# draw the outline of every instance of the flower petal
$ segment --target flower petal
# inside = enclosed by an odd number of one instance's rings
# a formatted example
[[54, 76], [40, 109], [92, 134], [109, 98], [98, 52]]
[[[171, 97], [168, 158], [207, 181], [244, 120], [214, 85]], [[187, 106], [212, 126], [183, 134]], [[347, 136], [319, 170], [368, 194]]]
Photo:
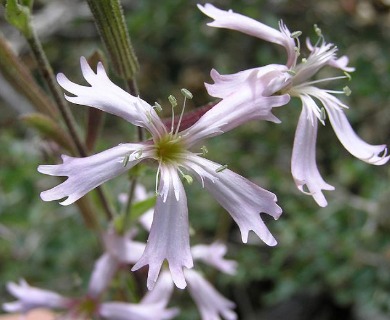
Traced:
[[160, 275], [156, 284], [153, 290], [147, 292], [140, 302], [141, 304], [145, 304], [162, 303], [167, 306], [171, 297], [174, 288], [172, 278], [169, 272], [165, 270], [163, 270]]
[[195, 172], [198, 179], [202, 184], [212, 195], [230, 214], [239, 226], [241, 233], [243, 243], [247, 242], [249, 230], [253, 230], [267, 245], [273, 246], [277, 244], [275, 239], [265, 225], [260, 216], [259, 212], [264, 212], [270, 215], [275, 219], [278, 219], [282, 212], [281, 208], [276, 204], [276, 195], [260, 187], [239, 175], [227, 169], [217, 172], [221, 165], [195, 155], [188, 155], [185, 166]]
[[327, 202], [321, 190], [334, 190], [334, 187], [326, 183], [322, 178], [318, 170], [316, 162], [316, 144], [318, 123], [317, 118], [311, 113], [314, 112], [310, 109], [310, 103], [315, 102], [309, 97], [301, 97], [303, 104], [302, 110], [296, 130], [292, 156], [291, 169], [294, 180], [299, 190], [305, 193], [304, 188], [305, 184], [308, 190], [308, 194], [312, 195], [316, 202], [322, 207], [326, 206]]
[[3, 309], [8, 312], [20, 312], [25, 313], [32, 309], [39, 308], [68, 308], [70, 301], [69, 299], [51, 291], [29, 286], [26, 281], [20, 279], [20, 283], [18, 284], [11, 282], [7, 282], [7, 289], [12, 295], [18, 299], [18, 301], [3, 304]]
[[88, 291], [89, 296], [96, 298], [106, 289], [111, 282], [114, 275], [117, 270], [119, 265], [118, 261], [109, 254], [105, 252], [96, 262], [89, 282]]
[[185, 270], [185, 275], [188, 282], [188, 289], [198, 308], [201, 315], [202, 320], [220, 319], [219, 314], [226, 320], [237, 320], [237, 315], [232, 309], [236, 306], [233, 302], [227, 299], [223, 296], [207, 281], [197, 272], [193, 270]]
[[119, 302], [107, 302], [100, 305], [99, 315], [106, 319], [113, 320], [159, 320], [172, 319], [178, 314], [178, 310], [174, 308], [170, 309], [165, 309], [165, 305], [161, 303], [151, 304], [134, 304]]
[[83, 105], [99, 109], [106, 112], [116, 115], [135, 125], [145, 127], [155, 135], [159, 135], [165, 133], [165, 127], [154, 110], [149, 104], [138, 97], [132, 96], [113, 83], [108, 77], [103, 66], [100, 62], [97, 67], [97, 73], [95, 74], [84, 57], [80, 57], [80, 61], [82, 72], [84, 77], [91, 86], [84, 86], [76, 84], [70, 81], [64, 74], [60, 73], [57, 76], [57, 80], [61, 87], [75, 96], [71, 96], [65, 95], [65, 98], [69, 101], [76, 104]]
[[[75, 158], [64, 155], [62, 157], [63, 163], [58, 165], [42, 165], [38, 167], [38, 171], [42, 173], [54, 176], [68, 176], [67, 180], [59, 185], [51, 189], [41, 193], [42, 200], [47, 201], [57, 200], [68, 197], [65, 201], [61, 202], [62, 205], [68, 205], [76, 201], [93, 189], [105, 182], [117, 176], [131, 168], [147, 156], [147, 152], [143, 152], [141, 156], [136, 152], [142, 150], [144, 146], [143, 144], [122, 144], [115, 147], [85, 158]], [[129, 159], [125, 167], [124, 160], [127, 155]]]
[[225, 244], [219, 242], [215, 242], [210, 245], [196, 245], [191, 248], [191, 252], [194, 260], [200, 260], [205, 263], [225, 273], [233, 275], [236, 273], [237, 266], [237, 262], [232, 260], [227, 260], [223, 258], [227, 251], [227, 248]]
[[104, 242], [107, 250], [109, 254], [115, 258], [119, 263], [126, 264], [135, 264], [139, 260], [143, 253], [145, 249], [145, 244], [140, 242], [131, 240], [128, 235], [120, 236], [115, 232], [114, 228], [110, 228], [104, 236]]
[[322, 93], [318, 98], [320, 99], [326, 110], [333, 128], [338, 138], [345, 148], [353, 155], [363, 161], [375, 165], [382, 165], [388, 162], [390, 155], [387, 155], [387, 149], [386, 145], [371, 145], [362, 140], [355, 132], [352, 128], [344, 112], [339, 106], [342, 103], [336, 98], [327, 93]]
[[278, 44], [286, 48], [288, 55], [295, 55], [294, 51], [295, 45], [294, 40], [290, 37], [290, 33], [287, 28], [287, 27], [281, 24], [281, 32], [275, 29], [255, 20], [240, 14], [235, 13], [231, 10], [227, 11], [221, 10], [210, 4], [206, 4], [202, 6], [198, 4], [198, 8], [206, 15], [215, 20], [207, 25], [209, 26], [234, 30], [274, 43]]
[[188, 212], [186, 195], [181, 181], [175, 168], [171, 166], [165, 165], [161, 167], [161, 174], [159, 190], [159, 194], [155, 208], [154, 217], [148, 240], [145, 251], [140, 259], [132, 269], [134, 271], [148, 264], [149, 266], [147, 285], [149, 290], [153, 289], [158, 277], [162, 264], [166, 258], [168, 262], [172, 277], [176, 286], [180, 288], [185, 288], [186, 284], [183, 272], [183, 267], [189, 268], [193, 267], [193, 263], [190, 251], [189, 238]]
[[[206, 138], [218, 135], [233, 129], [248, 121], [255, 120], [266, 120], [278, 123], [281, 121], [272, 114], [272, 108], [281, 106], [287, 104], [291, 98], [288, 94], [271, 96], [263, 96], [265, 90], [270, 91], [269, 94], [273, 94], [279, 88], [275, 87], [273, 92], [268, 86], [274, 86], [273, 80], [281, 76], [285, 77], [285, 73], [280, 70], [285, 70], [285, 66], [272, 66], [267, 73], [262, 73], [266, 70], [254, 69], [250, 72], [226, 76], [222, 76], [213, 70], [213, 76], [216, 83], [208, 87], [211, 93], [225, 98], [207, 112], [191, 127], [182, 132], [182, 136], [189, 147]], [[235, 91], [231, 92], [235, 87]]]

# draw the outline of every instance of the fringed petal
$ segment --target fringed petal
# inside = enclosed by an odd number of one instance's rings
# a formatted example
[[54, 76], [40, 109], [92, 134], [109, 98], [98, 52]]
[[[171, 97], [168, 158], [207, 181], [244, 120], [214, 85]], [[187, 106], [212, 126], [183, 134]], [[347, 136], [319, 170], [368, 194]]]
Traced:
[[198, 4], [198, 8], [206, 15], [215, 20], [207, 25], [209, 26], [234, 30], [280, 45], [286, 48], [289, 55], [294, 52], [295, 45], [294, 40], [290, 37], [290, 33], [286, 26], [279, 31], [253, 19], [234, 12], [232, 10], [226, 11], [217, 8], [211, 4], [206, 4], [203, 6]]
[[19, 300], [18, 301], [3, 304], [3, 309], [7, 312], [18, 312], [25, 313], [33, 309], [38, 308], [48, 308], [52, 309], [61, 308], [68, 308], [70, 301], [69, 299], [51, 291], [29, 286], [26, 281], [20, 279], [20, 283], [18, 284], [11, 282], [7, 282], [7, 289], [9, 293]]
[[161, 303], [167, 306], [173, 292], [174, 287], [171, 275], [170, 275], [169, 271], [163, 270], [160, 275], [156, 284], [153, 290], [147, 292], [140, 302], [142, 304], [146, 304]]
[[38, 171], [44, 174], [55, 176], [66, 176], [69, 178], [59, 185], [51, 189], [41, 193], [42, 200], [47, 201], [58, 200], [67, 197], [65, 201], [61, 202], [62, 205], [68, 205], [76, 201], [93, 189], [105, 182], [117, 176], [131, 168], [143, 159], [147, 154], [145, 151], [141, 156], [139, 151], [143, 149], [144, 145], [140, 144], [122, 144], [115, 147], [85, 158], [76, 158], [63, 155], [62, 157], [63, 163], [58, 165], [42, 165], [38, 167]]
[[[296, 130], [292, 156], [291, 169], [294, 180], [299, 190], [312, 196], [317, 203], [322, 207], [326, 206], [327, 202], [321, 190], [334, 190], [334, 187], [326, 183], [322, 178], [318, 170], [316, 162], [316, 144], [318, 123], [317, 118], [311, 113], [313, 112], [308, 105], [313, 100], [309, 97], [307, 97], [301, 101], [303, 101], [303, 107]], [[307, 187], [307, 191], [303, 190], [305, 185]]]
[[74, 95], [74, 96], [65, 95], [65, 98], [72, 103], [93, 107], [120, 117], [137, 126], [145, 127], [155, 135], [163, 135], [166, 131], [165, 127], [152, 107], [147, 103], [138, 97], [132, 96], [113, 83], [108, 77], [101, 62], [98, 64], [97, 73], [93, 71], [84, 57], [80, 57], [80, 62], [83, 75], [90, 86], [84, 86], [76, 84], [70, 81], [64, 74], [60, 73], [57, 76], [57, 80], [62, 88]]
[[238, 225], [240, 229], [242, 237], [242, 241], [246, 243], [248, 239], [248, 234], [251, 229], [268, 245], [273, 246], [277, 244], [275, 239], [265, 225], [260, 216], [260, 212], [264, 212], [270, 215], [275, 219], [278, 219], [282, 212], [281, 208], [276, 204], [277, 199], [276, 195], [260, 187], [228, 169], [220, 170], [221, 165], [195, 155], [189, 156], [184, 165], [193, 171], [198, 179], [202, 184], [222, 206], [227, 210]]
[[390, 155], [387, 155], [387, 146], [383, 144], [384, 145], [372, 145], [367, 143], [360, 138], [355, 132], [352, 128], [343, 110], [339, 108], [335, 108], [331, 105], [324, 103], [324, 107], [326, 108], [331, 124], [338, 138], [345, 148], [353, 155], [361, 160], [370, 164], [377, 165], [382, 165], [388, 162]]
[[200, 260], [205, 263], [227, 274], [234, 275], [237, 269], [237, 263], [236, 261], [224, 259], [224, 255], [226, 254], [227, 250], [226, 245], [220, 242], [215, 242], [210, 245], [196, 245], [191, 248], [191, 252], [194, 260]]
[[[278, 123], [281, 121], [272, 114], [272, 108], [281, 106], [287, 104], [291, 98], [288, 94], [271, 96], [276, 91], [286, 84], [285, 66], [273, 66], [266, 70], [272, 70], [265, 73], [261, 70], [256, 70], [240, 74], [225, 76], [220, 75], [216, 76], [217, 72], [213, 72], [216, 83], [208, 87], [212, 94], [216, 94], [225, 98], [202, 116], [193, 126], [182, 132], [182, 136], [185, 140], [188, 146], [190, 146], [206, 138], [218, 135], [231, 130], [251, 120], [265, 120]], [[267, 96], [263, 95], [267, 91]], [[230, 94], [228, 93], [235, 88]], [[276, 79], [280, 81], [273, 81]]]
[[220, 319], [220, 315], [224, 320], [235, 320], [238, 318], [236, 313], [231, 309], [235, 309], [235, 304], [220, 294], [207, 280], [203, 278], [200, 274], [193, 270], [185, 270], [185, 275], [188, 282], [188, 288], [190, 293], [196, 304], [201, 315], [202, 320]]
[[183, 267], [192, 268], [193, 263], [190, 251], [189, 238], [188, 212], [186, 195], [182, 184], [175, 168], [167, 165], [161, 166], [161, 174], [159, 190], [159, 195], [156, 203], [153, 221], [145, 251], [140, 259], [132, 269], [134, 271], [148, 264], [149, 266], [147, 285], [148, 289], [152, 290], [157, 280], [162, 264], [166, 258], [168, 262], [170, 271], [174, 282], [177, 287], [183, 289], [186, 285], [183, 272]]

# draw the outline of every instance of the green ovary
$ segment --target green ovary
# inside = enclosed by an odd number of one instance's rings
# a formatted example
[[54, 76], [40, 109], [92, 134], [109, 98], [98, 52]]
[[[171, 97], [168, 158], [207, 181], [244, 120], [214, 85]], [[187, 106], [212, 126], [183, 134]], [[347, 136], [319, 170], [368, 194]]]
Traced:
[[167, 134], [167, 135], [163, 137], [155, 144], [156, 156], [159, 162], [166, 162], [177, 161], [180, 157], [181, 153], [182, 155], [184, 151], [185, 150], [182, 142], [180, 138], [174, 137], [170, 134]]

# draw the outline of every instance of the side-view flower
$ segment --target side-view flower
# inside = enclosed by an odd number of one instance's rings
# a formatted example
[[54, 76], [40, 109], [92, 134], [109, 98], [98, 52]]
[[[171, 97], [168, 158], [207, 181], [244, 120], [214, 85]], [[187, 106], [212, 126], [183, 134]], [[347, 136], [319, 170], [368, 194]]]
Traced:
[[[349, 108], [337, 98], [334, 94], [351, 94], [347, 86], [341, 91], [336, 91], [318, 88], [317, 84], [351, 77], [346, 72], [351, 72], [355, 69], [348, 66], [348, 57], [336, 58], [337, 47], [330, 43], [326, 43], [320, 29], [315, 25], [315, 30], [319, 38], [316, 44], [312, 45], [308, 39], [306, 43], [309, 54], [300, 61], [301, 49], [299, 38], [301, 31], [290, 32], [283, 22], [279, 23], [279, 31], [250, 18], [234, 12], [221, 10], [210, 4], [203, 5], [198, 5], [199, 9], [208, 16], [214, 19], [209, 26], [236, 30], [255, 37], [283, 46], [287, 52], [287, 60], [286, 65], [275, 64], [251, 69], [228, 75], [220, 75], [215, 69], [210, 72], [215, 84], [205, 84], [210, 95], [222, 99], [221, 103], [231, 108], [247, 108], [247, 113], [251, 113], [254, 107], [261, 98], [283, 95], [291, 97], [298, 97], [302, 103], [302, 110], [296, 131], [292, 154], [291, 169], [294, 180], [299, 190], [312, 196], [319, 206], [326, 206], [327, 202], [322, 190], [334, 190], [334, 187], [325, 182], [319, 172], [316, 162], [316, 144], [318, 121], [325, 125], [327, 116], [338, 138], [345, 148], [354, 156], [370, 164], [379, 165], [385, 164], [389, 160], [386, 145], [371, 145], [365, 142], [355, 133], [345, 115], [343, 110]], [[325, 65], [345, 72], [342, 76], [312, 80]]]
[[40, 173], [56, 176], [67, 176], [68, 180], [53, 188], [41, 193], [41, 198], [46, 201], [65, 199], [61, 204], [68, 206], [96, 187], [128, 170], [145, 159], [153, 159], [157, 165], [156, 186], [157, 198], [153, 221], [147, 245], [143, 254], [132, 270], [136, 270], [149, 264], [147, 287], [152, 289], [158, 277], [163, 261], [168, 261], [174, 283], [180, 288], [184, 288], [186, 283], [182, 267], [191, 268], [193, 264], [189, 243], [189, 234], [187, 200], [181, 177], [190, 183], [194, 180], [188, 173], [192, 174], [229, 213], [239, 226], [243, 242], [247, 242], [248, 234], [251, 229], [268, 245], [276, 245], [276, 241], [265, 225], [260, 216], [260, 212], [265, 212], [277, 220], [283, 210], [276, 204], [276, 196], [223, 166], [201, 157], [205, 152], [194, 153], [188, 150], [206, 138], [218, 135], [237, 126], [250, 119], [269, 118], [271, 108], [287, 103], [289, 96], [285, 95], [259, 98], [253, 113], [249, 115], [244, 108], [238, 110], [235, 106], [231, 108], [222, 104], [216, 106], [202, 116], [200, 120], [188, 129], [180, 131], [180, 118], [176, 127], [167, 129], [153, 107], [138, 97], [130, 95], [110, 81], [101, 62], [97, 67], [97, 74], [93, 71], [83, 56], [81, 62], [82, 74], [91, 86], [84, 86], [73, 83], [62, 74], [58, 74], [57, 79], [59, 84], [74, 96], [65, 95], [67, 101], [96, 108], [121, 117], [134, 125], [144, 128], [150, 133], [151, 139], [143, 142], [121, 144], [113, 148], [85, 158], [75, 158], [63, 155], [63, 163], [58, 165], [42, 165], [37, 168]]

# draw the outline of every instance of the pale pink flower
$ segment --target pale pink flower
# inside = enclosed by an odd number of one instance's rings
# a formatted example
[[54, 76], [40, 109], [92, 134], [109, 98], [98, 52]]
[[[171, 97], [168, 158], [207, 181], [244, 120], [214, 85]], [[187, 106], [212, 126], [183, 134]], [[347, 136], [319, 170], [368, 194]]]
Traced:
[[173, 284], [171, 279], [167, 280], [167, 276], [164, 272], [159, 279], [153, 291], [149, 291], [144, 297], [139, 304], [112, 301], [106, 302], [100, 302], [101, 294], [105, 291], [120, 263], [127, 260], [116, 260], [110, 253], [105, 253], [98, 259], [96, 263], [90, 279], [87, 294], [80, 298], [68, 298], [60, 295], [54, 292], [30, 286], [22, 279], [19, 284], [9, 282], [6, 287], [10, 293], [18, 299], [17, 301], [3, 304], [3, 309], [8, 312], [17, 312], [26, 313], [32, 309], [39, 308], [57, 309], [65, 312], [65, 316], [60, 319], [89, 319], [95, 316], [99, 316], [105, 319], [112, 320], [162, 320], [175, 318], [179, 311], [177, 308], [166, 309], [173, 290]]
[[195, 153], [188, 150], [207, 137], [216, 136], [241, 124], [246, 120], [253, 118], [270, 117], [266, 114], [273, 107], [285, 104], [288, 99], [288, 95], [262, 98], [258, 100], [258, 108], [267, 111], [256, 112], [252, 115], [247, 115], [245, 109], [237, 110], [228, 106], [217, 106], [202, 116], [200, 120], [188, 129], [180, 132], [180, 121], [176, 128], [167, 129], [153, 107], [138, 97], [131, 96], [109, 80], [101, 62], [97, 67], [97, 74], [93, 71], [82, 56], [81, 61], [82, 73], [90, 86], [84, 86], [73, 83], [62, 74], [58, 74], [57, 79], [60, 85], [74, 96], [65, 95], [66, 99], [74, 103], [96, 108], [121, 117], [134, 125], [145, 128], [151, 135], [152, 139], [144, 142], [123, 144], [89, 157], [77, 158], [62, 155], [63, 163], [58, 165], [43, 165], [38, 167], [39, 172], [55, 176], [67, 176], [68, 180], [53, 188], [41, 193], [41, 198], [46, 201], [65, 199], [61, 204], [66, 205], [71, 204], [96, 187], [126, 171], [145, 159], [153, 159], [158, 166], [156, 182], [157, 198], [153, 221], [147, 245], [141, 258], [134, 266], [133, 271], [149, 264], [149, 269], [147, 285], [149, 289], [153, 288], [164, 260], [168, 261], [173, 280], [179, 288], [184, 288], [186, 284], [182, 267], [191, 268], [193, 263], [190, 251], [187, 201], [181, 177], [191, 184], [193, 178], [187, 173], [192, 173], [196, 178], [232, 216], [240, 228], [243, 242], [247, 241], [248, 234], [251, 229], [268, 245], [275, 245], [276, 241], [265, 225], [260, 216], [260, 212], [264, 212], [277, 219], [281, 213], [280, 207], [276, 205], [276, 195], [259, 187], [248, 180], [218, 164], [201, 157], [201, 152]]
[[326, 43], [319, 28], [315, 27], [319, 40], [314, 46], [308, 40], [306, 43], [309, 54], [299, 62], [301, 51], [299, 39], [300, 32], [290, 32], [283, 22], [279, 22], [279, 30], [274, 29], [259, 22], [234, 12], [221, 10], [210, 4], [198, 5], [199, 10], [215, 20], [208, 25], [215, 27], [225, 28], [239, 31], [282, 46], [286, 49], [287, 55], [286, 65], [270, 65], [263, 67], [255, 68], [228, 75], [221, 75], [215, 70], [211, 70], [211, 76], [215, 83], [205, 85], [210, 95], [223, 99], [220, 103], [230, 109], [247, 107], [247, 113], [251, 114], [258, 101], [266, 97], [285, 96], [298, 97], [302, 103], [302, 112], [300, 116], [296, 132], [293, 150], [291, 166], [292, 175], [299, 190], [312, 196], [320, 206], [326, 206], [327, 202], [321, 190], [334, 190], [334, 187], [325, 182], [321, 176], [317, 167], [315, 151], [318, 121], [325, 125], [326, 113], [338, 138], [345, 148], [354, 156], [370, 164], [379, 165], [385, 164], [389, 160], [386, 145], [371, 145], [363, 141], [353, 130], [344, 113], [347, 106], [333, 95], [338, 94], [350, 94], [349, 90], [346, 86], [343, 91], [335, 91], [317, 88], [316, 84], [350, 77], [349, 75], [315, 80], [311, 80], [323, 67], [328, 66], [347, 72], [354, 71], [354, 68], [348, 67], [348, 58], [344, 56], [340, 58], [336, 57], [337, 48], [332, 44]]
[[164, 303], [144, 304], [133, 304], [121, 302], [106, 302], [101, 305], [99, 311], [99, 315], [106, 319], [113, 320], [160, 320], [171, 319], [175, 317], [178, 313], [178, 309], [165, 309]]
[[37, 308], [63, 309], [69, 307], [71, 300], [56, 293], [51, 291], [29, 286], [27, 282], [22, 279], [19, 284], [11, 282], [7, 282], [7, 288], [8, 292], [18, 299], [17, 301], [2, 304], [3, 310], [14, 313], [18, 312], [22, 313], [26, 313], [31, 310]]
[[105, 290], [111, 282], [113, 277], [118, 269], [122, 265], [135, 264], [142, 255], [145, 248], [145, 244], [137, 241], [133, 241], [130, 234], [126, 234], [123, 236], [118, 235], [114, 229], [115, 228], [110, 227], [103, 237], [106, 249], [103, 255], [96, 261], [89, 283], [88, 292], [88, 296], [95, 298], [98, 298]]
[[234, 275], [237, 269], [237, 261], [224, 259], [224, 255], [226, 254], [227, 250], [226, 245], [220, 242], [215, 242], [210, 245], [199, 244], [191, 247], [191, 251], [192, 255], [195, 260], [199, 260], [206, 264], [207, 264], [227, 274]]
[[233, 302], [227, 299], [223, 296], [203, 277], [197, 272], [193, 270], [185, 270], [185, 276], [187, 280], [188, 284], [188, 289], [192, 297], [197, 305], [199, 311], [201, 315], [202, 320], [215, 320], [222, 319], [218, 316], [221, 315], [223, 319], [228, 320], [237, 320], [237, 315], [232, 309], [236, 306]]

